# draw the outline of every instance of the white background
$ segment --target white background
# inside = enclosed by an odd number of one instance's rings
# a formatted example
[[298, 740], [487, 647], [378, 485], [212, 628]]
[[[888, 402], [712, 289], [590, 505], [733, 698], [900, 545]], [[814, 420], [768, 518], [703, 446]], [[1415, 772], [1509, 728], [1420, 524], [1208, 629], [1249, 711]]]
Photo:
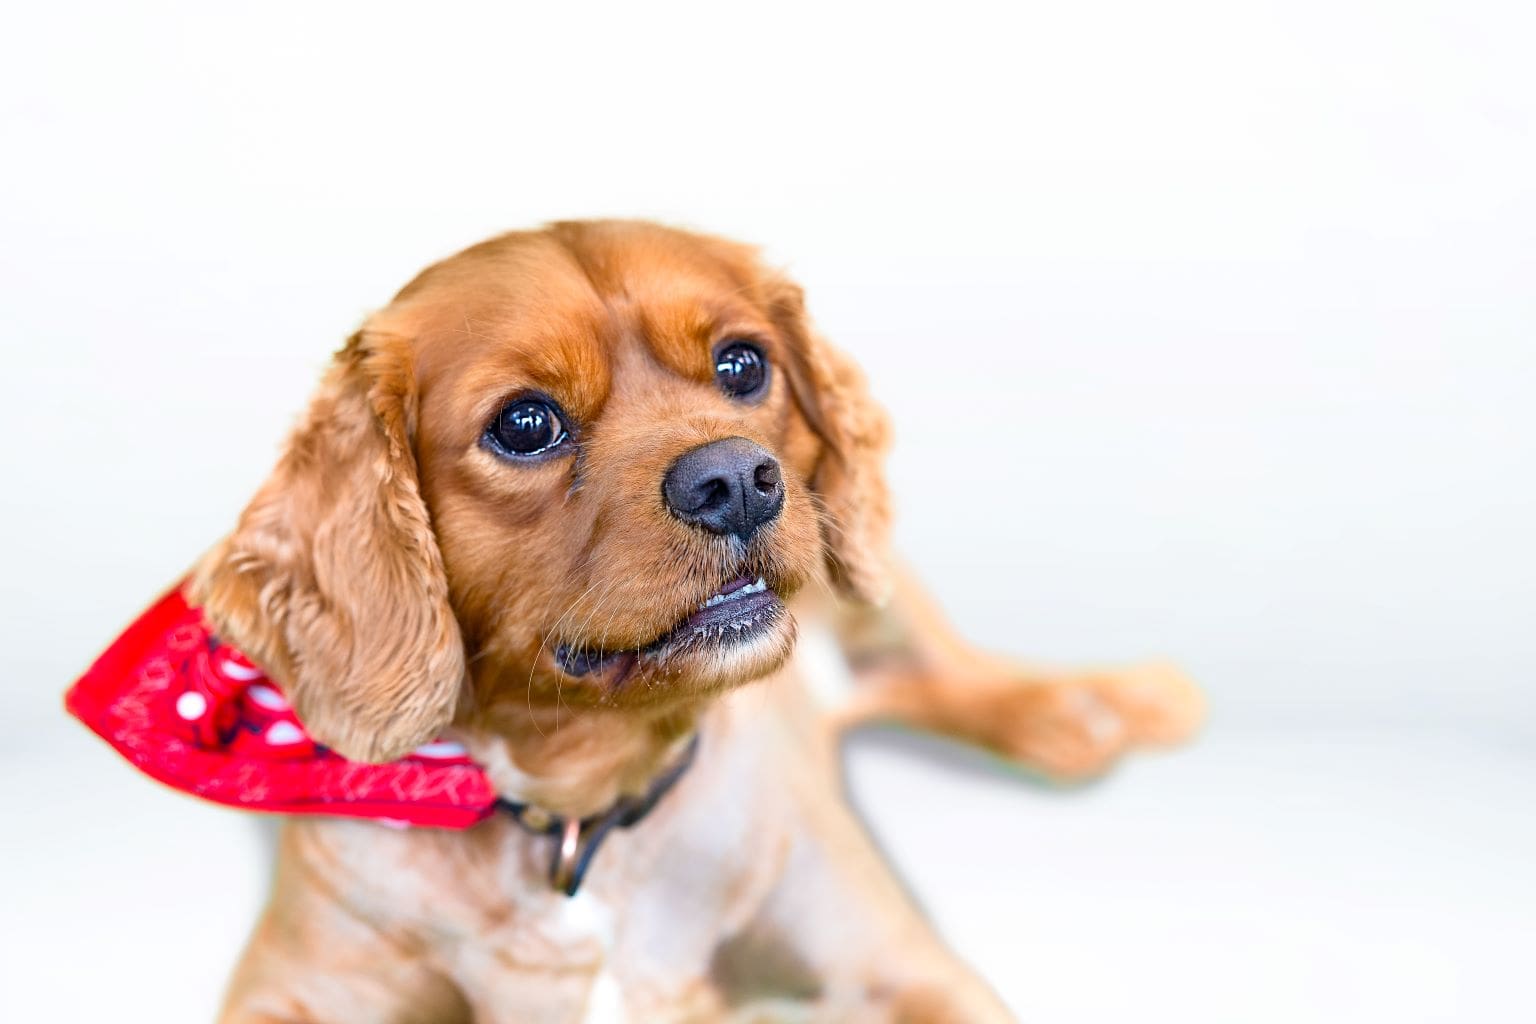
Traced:
[[901, 546], [979, 643], [1063, 662], [1175, 655], [1210, 689], [1215, 714], [1203, 743], [1071, 794], [1036, 789], [948, 747], [884, 735], [857, 743], [850, 763], [859, 802], [943, 930], [1029, 1020], [1049, 1021], [1521, 1020], [1536, 1013], [1525, 977], [1536, 936], [1536, 541], [1536, 71], [1536, 9], [1524, 2], [1169, 2], [847, 7], [784, 4], [383, 10], [379, 5], [39, 4], [10, 13], [0, 37], [0, 534], [7, 538], [0, 611], [0, 1018], [206, 1020], [264, 885], [264, 854], [250, 820], [160, 791], [61, 716], [61, 690], [139, 608], [234, 520], [332, 348], [420, 266], [491, 233], [560, 216], [643, 215], [758, 241], [801, 280], [823, 327], [862, 361], [897, 419]]

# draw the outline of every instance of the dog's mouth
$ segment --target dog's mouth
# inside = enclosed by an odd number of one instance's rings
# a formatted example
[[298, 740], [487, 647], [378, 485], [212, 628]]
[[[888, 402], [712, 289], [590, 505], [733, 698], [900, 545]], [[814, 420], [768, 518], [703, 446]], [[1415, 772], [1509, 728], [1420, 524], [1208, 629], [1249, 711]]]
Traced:
[[581, 643], [562, 643], [556, 646], [554, 658], [560, 669], [572, 677], [600, 675], [610, 691], [618, 689], [639, 667], [665, 668], [692, 655], [723, 652], [753, 643], [771, 633], [786, 613], [784, 602], [763, 577], [744, 576], [728, 582], [667, 631], [643, 647], [612, 650]]

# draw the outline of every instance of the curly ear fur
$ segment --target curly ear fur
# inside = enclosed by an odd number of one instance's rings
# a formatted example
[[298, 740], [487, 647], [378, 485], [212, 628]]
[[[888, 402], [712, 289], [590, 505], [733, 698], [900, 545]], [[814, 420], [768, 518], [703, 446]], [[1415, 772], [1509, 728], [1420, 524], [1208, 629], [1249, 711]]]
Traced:
[[219, 634], [240, 647], [284, 686], [305, 726], [316, 739], [354, 760], [388, 761], [431, 739], [451, 721], [465, 684], [464, 646], [449, 601], [442, 560], [420, 491], [409, 438], [415, 416], [412, 377], [405, 345], [364, 332], [355, 335], [338, 354], [273, 473], [242, 514], [236, 529], [201, 560], [189, 591]]
[[810, 483], [823, 505], [823, 536], [833, 579], [849, 597], [881, 605], [889, 595], [891, 580], [889, 541], [891, 508], [883, 461], [892, 441], [889, 417], [870, 395], [864, 376], [854, 362], [810, 328], [800, 287], [780, 280], [773, 291], [772, 306], [774, 319], [792, 347], [788, 374], [797, 402], [826, 447]]

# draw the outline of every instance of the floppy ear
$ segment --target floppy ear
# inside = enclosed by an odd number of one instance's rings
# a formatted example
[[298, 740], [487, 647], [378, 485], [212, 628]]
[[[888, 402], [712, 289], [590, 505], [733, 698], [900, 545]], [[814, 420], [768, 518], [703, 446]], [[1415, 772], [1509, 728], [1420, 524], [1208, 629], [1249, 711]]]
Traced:
[[354, 336], [338, 354], [273, 473], [241, 515], [237, 529], [206, 555], [194, 573], [189, 593], [221, 636], [240, 648], [284, 686], [306, 728], [319, 741], [351, 759], [374, 762], [391, 760], [430, 740], [451, 720], [465, 683], [465, 649], [449, 602], [442, 560], [420, 491], [409, 437], [414, 425], [413, 380], [404, 343], [363, 332]]
[[771, 303], [775, 322], [791, 347], [788, 375], [794, 395], [807, 420], [826, 445], [810, 484], [823, 506], [823, 538], [833, 579], [848, 596], [874, 604], [882, 604], [890, 593], [890, 501], [883, 462], [890, 445], [891, 432], [887, 413], [873, 400], [859, 367], [810, 328], [800, 287], [780, 280], [774, 284]]

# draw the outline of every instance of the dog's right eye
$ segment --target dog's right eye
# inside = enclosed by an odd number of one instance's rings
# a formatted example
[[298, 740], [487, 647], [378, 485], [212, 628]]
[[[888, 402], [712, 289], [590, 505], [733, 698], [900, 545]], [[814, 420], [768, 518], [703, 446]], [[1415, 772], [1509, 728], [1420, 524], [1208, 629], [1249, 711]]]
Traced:
[[555, 407], [547, 400], [536, 398], [524, 398], [513, 401], [504, 407], [485, 429], [486, 443], [503, 454], [516, 457], [532, 456], [547, 452], [563, 444], [568, 439], [568, 433]]
[[761, 391], [768, 378], [768, 363], [760, 348], [746, 341], [733, 341], [726, 344], [716, 355], [716, 381], [726, 394], [739, 399], [751, 399]]

